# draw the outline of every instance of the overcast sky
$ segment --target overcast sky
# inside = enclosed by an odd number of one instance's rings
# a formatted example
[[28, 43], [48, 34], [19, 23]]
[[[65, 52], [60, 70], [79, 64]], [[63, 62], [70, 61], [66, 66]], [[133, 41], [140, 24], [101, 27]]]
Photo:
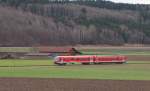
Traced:
[[110, 1], [116, 2], [119, 3], [117, 2], [126, 3], [139, 4], [150, 4], [150, 0], [107, 0]]

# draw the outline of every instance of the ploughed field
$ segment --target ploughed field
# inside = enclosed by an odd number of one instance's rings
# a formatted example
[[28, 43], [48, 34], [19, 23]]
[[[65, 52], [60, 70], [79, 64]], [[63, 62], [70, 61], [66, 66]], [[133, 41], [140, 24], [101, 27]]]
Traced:
[[90, 80], [72, 79], [57, 79], [45, 78], [47, 79], [39, 78], [0, 78], [0, 91], [150, 91], [150, 81], [131, 81], [125, 80], [127, 81], [117, 80]]

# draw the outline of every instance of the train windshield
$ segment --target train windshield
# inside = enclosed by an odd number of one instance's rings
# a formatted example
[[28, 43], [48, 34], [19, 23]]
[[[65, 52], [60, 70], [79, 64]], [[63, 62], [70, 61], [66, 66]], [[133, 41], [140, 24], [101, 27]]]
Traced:
[[54, 61], [59, 61], [59, 59], [60, 58], [56, 57], [55, 56]]

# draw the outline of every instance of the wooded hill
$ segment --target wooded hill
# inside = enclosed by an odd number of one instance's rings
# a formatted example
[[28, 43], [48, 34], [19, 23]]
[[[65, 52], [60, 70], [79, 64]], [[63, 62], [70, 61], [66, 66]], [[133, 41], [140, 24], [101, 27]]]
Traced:
[[119, 3], [117, 4], [112, 2], [101, 0], [71, 0], [73, 1], [65, 0], [0, 0], [0, 46], [25, 46], [48, 45], [65, 45], [88, 44], [100, 44], [121, 45], [126, 43], [137, 44], [150, 44], [150, 5], [123, 4]]

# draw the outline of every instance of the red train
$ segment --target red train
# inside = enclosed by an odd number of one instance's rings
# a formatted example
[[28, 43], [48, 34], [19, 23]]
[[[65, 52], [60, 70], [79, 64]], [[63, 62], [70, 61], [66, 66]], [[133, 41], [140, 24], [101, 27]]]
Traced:
[[125, 63], [127, 58], [124, 56], [99, 56], [90, 55], [86, 56], [58, 56], [54, 59], [54, 63], [60, 65], [66, 65], [68, 63], [79, 63], [87, 65], [88, 64], [93, 64], [108, 63], [116, 63], [120, 64]]

